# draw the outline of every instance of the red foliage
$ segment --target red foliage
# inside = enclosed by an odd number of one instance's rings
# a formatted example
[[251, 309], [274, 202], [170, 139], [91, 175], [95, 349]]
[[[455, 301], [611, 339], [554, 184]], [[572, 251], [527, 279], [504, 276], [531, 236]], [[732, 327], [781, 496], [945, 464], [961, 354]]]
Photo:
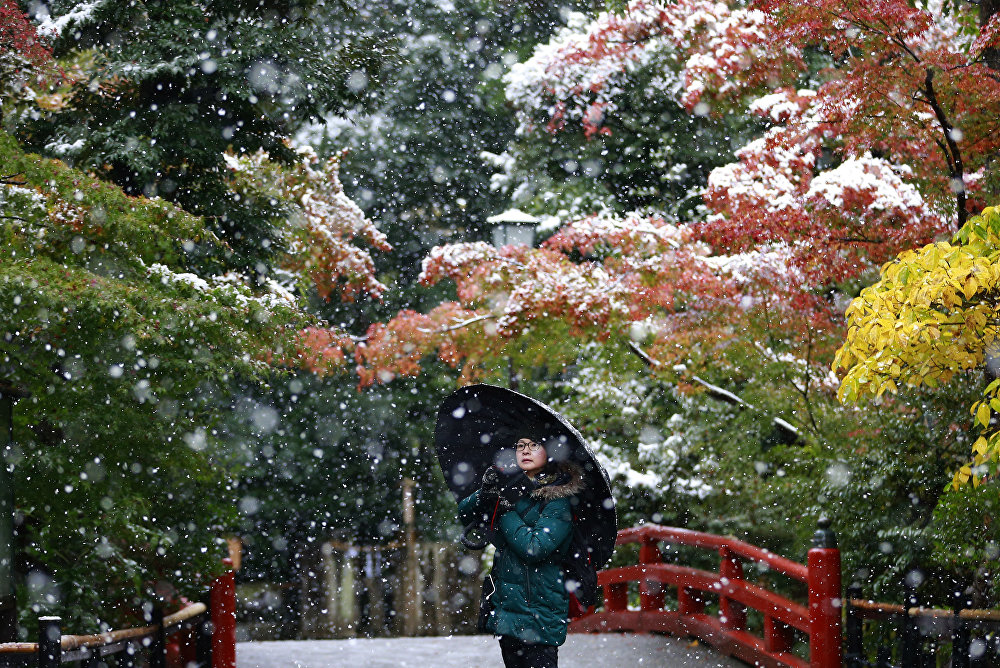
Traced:
[[0, 0], [0, 58], [11, 55], [20, 59], [26, 67], [38, 67], [50, 61], [52, 56], [51, 48], [37, 33], [36, 28], [29, 18], [20, 8], [17, 0]]
[[836, 64], [823, 74], [829, 80], [816, 92], [827, 100], [824, 122], [837, 124], [844, 154], [855, 156], [874, 151], [895, 164], [909, 164], [927, 199], [954, 200], [957, 214], [955, 223], [962, 224], [968, 212], [963, 181], [983, 168], [1000, 148], [1000, 119], [994, 111], [1000, 106], [1000, 77], [979, 59], [982, 50], [996, 43], [999, 27], [994, 16], [971, 46], [954, 15], [925, 10], [904, 0], [811, 0], [789, 3], [778, 0], [761, 0], [756, 6], [772, 15], [774, 38], [802, 48], [819, 46], [830, 51]]
[[[570, 333], [595, 341], [622, 334], [641, 338], [648, 354], [661, 364], [680, 359], [695, 345], [753, 344], [749, 332], [764, 331], [805, 360], [823, 359], [843, 324], [835, 287], [850, 279], [861, 279], [895, 254], [951, 232], [976, 205], [968, 196], [1000, 149], [1000, 77], [979, 60], [982, 51], [1000, 44], [1000, 19], [989, 20], [974, 43], [952, 15], [928, 10], [904, 0], [761, 0], [748, 9], [700, 0], [636, 0], [622, 17], [603, 13], [582, 33], [562, 35], [508, 75], [508, 97], [519, 106], [523, 131], [532, 131], [538, 121], [554, 133], [577, 121], [588, 138], [613, 126], [617, 97], [628, 83], [627, 72], [646, 57], [674, 58], [676, 79], [651, 83], [645, 95], [676, 95], [689, 110], [706, 101], [713, 112], [770, 91], [748, 107], [772, 124], [766, 133], [737, 152], [735, 162], [712, 172], [704, 198], [711, 215], [695, 225], [671, 224], [655, 216], [593, 216], [569, 222], [539, 249], [463, 244], [436, 249], [424, 264], [424, 281], [454, 280], [459, 298], [425, 316], [406, 311], [388, 324], [373, 327], [365, 352], [357, 357], [368, 382], [397, 373], [417, 373], [420, 356], [443, 346], [450, 361], [472, 362], [503, 350], [544, 318], [564, 324]], [[801, 54], [811, 51], [828, 60], [827, 68], [810, 74], [815, 90], [794, 90], [786, 85], [807, 72]], [[474, 332], [458, 341], [455, 331]]]
[[[426, 315], [410, 310], [401, 311], [387, 323], [376, 323], [371, 326], [364, 341], [357, 346], [355, 356], [361, 387], [378, 382], [388, 382], [397, 376], [415, 376], [419, 374], [421, 358], [435, 349], [440, 360], [456, 368], [466, 356], [476, 359], [490, 346], [481, 328], [469, 328], [462, 323], [482, 322], [491, 316], [483, 312], [467, 309], [454, 302], [443, 302]], [[492, 334], [493, 341], [497, 339], [495, 329]]]
[[28, 61], [34, 63], [39, 63], [51, 57], [51, 50], [41, 39], [38, 35], [35, 26], [20, 8], [17, 0], [0, 0], [0, 53], [11, 51], [20, 54]]
[[311, 327], [306, 329], [299, 333], [297, 349], [292, 360], [282, 360], [286, 366], [305, 368], [321, 376], [341, 369], [354, 345], [353, 339], [343, 333], [333, 329]]

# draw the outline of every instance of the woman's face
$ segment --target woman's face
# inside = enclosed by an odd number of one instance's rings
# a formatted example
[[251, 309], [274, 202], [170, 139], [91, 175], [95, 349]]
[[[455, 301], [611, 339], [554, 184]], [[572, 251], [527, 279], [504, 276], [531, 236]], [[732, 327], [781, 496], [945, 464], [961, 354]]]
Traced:
[[518, 466], [530, 477], [532, 477], [543, 469], [548, 460], [546, 451], [544, 447], [527, 439], [520, 439], [515, 446], [515, 452]]

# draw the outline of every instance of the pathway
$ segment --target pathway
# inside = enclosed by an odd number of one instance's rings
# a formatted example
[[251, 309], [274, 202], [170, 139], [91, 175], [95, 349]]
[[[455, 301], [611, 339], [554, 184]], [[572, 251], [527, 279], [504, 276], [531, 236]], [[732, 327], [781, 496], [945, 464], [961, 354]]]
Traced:
[[[503, 668], [496, 640], [491, 636], [452, 636], [424, 638], [389, 638], [299, 641], [246, 642], [237, 644], [237, 668], [335, 668], [353, 666], [368, 668]], [[745, 664], [713, 653], [711, 649], [690, 640], [658, 635], [610, 634], [571, 634], [558, 655], [561, 668], [587, 668], [629, 666], [643, 666], [673, 668], [745, 668]]]

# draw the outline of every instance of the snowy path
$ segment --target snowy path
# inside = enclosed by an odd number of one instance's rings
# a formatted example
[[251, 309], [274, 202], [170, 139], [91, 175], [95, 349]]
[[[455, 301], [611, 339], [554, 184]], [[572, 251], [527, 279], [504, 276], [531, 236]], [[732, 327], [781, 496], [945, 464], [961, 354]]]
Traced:
[[[492, 636], [455, 636], [436, 638], [394, 638], [302, 641], [250, 642], [237, 644], [238, 668], [338, 668], [342, 666], [362, 666], [366, 668], [393, 668], [411, 666], [421, 668], [502, 668], [498, 645]], [[741, 662], [713, 654], [710, 649], [685, 639], [656, 635], [610, 634], [572, 634], [559, 652], [560, 668], [591, 668], [602, 665], [610, 668], [621, 666], [643, 666], [671, 668], [693, 668], [697, 667], [728, 668], [745, 667]]]

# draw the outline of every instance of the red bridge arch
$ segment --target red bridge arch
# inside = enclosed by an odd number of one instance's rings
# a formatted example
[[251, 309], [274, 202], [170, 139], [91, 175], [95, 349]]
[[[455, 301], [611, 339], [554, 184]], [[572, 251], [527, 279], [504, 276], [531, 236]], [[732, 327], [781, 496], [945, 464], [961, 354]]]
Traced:
[[[654, 631], [699, 638], [724, 653], [759, 666], [833, 668], [842, 666], [841, 637], [841, 587], [840, 556], [828, 524], [822, 519], [805, 566], [738, 539], [683, 529], [649, 524], [619, 531], [616, 545], [639, 543], [639, 563], [598, 572], [598, 582], [604, 593], [604, 609], [590, 611], [571, 621], [570, 632]], [[743, 561], [758, 562], [808, 586], [808, 601], [800, 604], [744, 579]], [[713, 572], [662, 561], [659, 543], [690, 546], [716, 552], [720, 558], [719, 571]], [[792, 654], [793, 628], [808, 637], [809, 661]], [[762, 637], [748, 631], [746, 608], [758, 609], [764, 618]], [[639, 590], [639, 609], [628, 607], [628, 583], [637, 581]], [[665, 587], [676, 588], [677, 610], [665, 608]], [[718, 597], [718, 615], [706, 613], [706, 596]]]

